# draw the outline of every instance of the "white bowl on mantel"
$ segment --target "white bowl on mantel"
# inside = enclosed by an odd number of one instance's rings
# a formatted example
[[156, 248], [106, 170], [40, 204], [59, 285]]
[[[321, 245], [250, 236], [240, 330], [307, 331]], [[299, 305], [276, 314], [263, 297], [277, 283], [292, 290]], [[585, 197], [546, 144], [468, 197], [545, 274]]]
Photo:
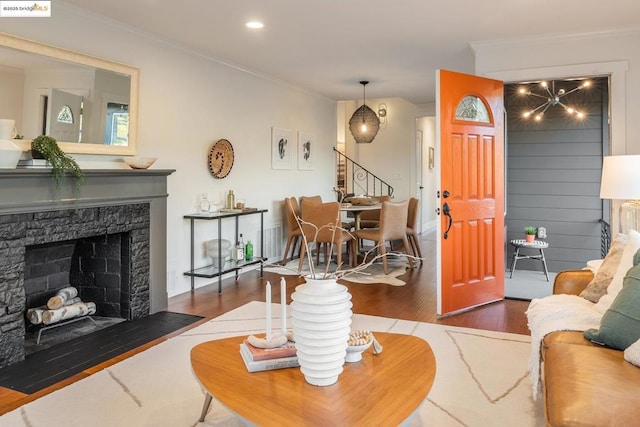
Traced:
[[157, 159], [156, 157], [150, 157], [134, 156], [132, 157], [125, 157], [123, 158], [125, 162], [129, 166], [134, 169], [147, 169], [154, 164]]

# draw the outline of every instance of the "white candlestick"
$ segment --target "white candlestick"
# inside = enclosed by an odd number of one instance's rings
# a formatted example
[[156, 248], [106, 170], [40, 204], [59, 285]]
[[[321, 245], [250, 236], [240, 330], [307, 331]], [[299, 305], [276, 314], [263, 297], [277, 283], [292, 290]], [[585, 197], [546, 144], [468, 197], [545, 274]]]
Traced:
[[280, 281], [281, 303], [281, 330], [283, 335], [286, 335], [286, 282], [285, 280], [282, 276]]
[[271, 339], [271, 286], [269, 281], [267, 281], [266, 286], [266, 340], [268, 343]]

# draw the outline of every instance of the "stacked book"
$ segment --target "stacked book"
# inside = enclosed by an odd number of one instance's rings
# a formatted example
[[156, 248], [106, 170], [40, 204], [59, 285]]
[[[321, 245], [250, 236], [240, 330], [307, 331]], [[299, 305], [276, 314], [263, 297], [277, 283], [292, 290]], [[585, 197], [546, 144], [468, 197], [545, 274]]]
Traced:
[[23, 160], [19, 160], [17, 166], [19, 168], [50, 168], [52, 167], [50, 163], [45, 159], [27, 159]]
[[245, 339], [240, 345], [240, 353], [248, 372], [254, 372], [294, 367], [299, 366], [294, 343], [290, 341], [279, 347], [267, 349], [254, 347]]

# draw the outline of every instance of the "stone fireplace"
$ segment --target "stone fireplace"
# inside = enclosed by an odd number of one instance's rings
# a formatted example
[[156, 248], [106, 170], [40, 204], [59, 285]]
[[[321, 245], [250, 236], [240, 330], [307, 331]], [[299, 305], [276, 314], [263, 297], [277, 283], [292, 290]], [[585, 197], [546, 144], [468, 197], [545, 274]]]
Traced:
[[81, 299], [97, 303], [97, 316], [120, 317], [130, 320], [147, 316], [150, 310], [149, 289], [149, 204], [129, 204], [89, 208], [6, 215], [0, 216], [3, 246], [0, 250], [0, 256], [11, 261], [2, 268], [6, 273], [0, 272], [0, 288], [12, 296], [12, 300], [23, 301], [23, 312], [10, 314], [0, 312], [0, 331], [7, 336], [0, 354], [8, 364], [24, 359], [25, 321], [21, 315], [27, 308], [43, 305], [57, 290], [70, 285], [78, 288]]
[[[46, 170], [16, 170], [0, 171], [0, 368], [23, 360], [25, 356], [25, 312], [27, 308], [43, 305], [57, 290], [70, 285], [77, 288], [82, 299], [96, 303], [96, 316], [115, 317], [132, 320], [166, 309], [166, 177], [173, 171], [152, 171], [104, 170], [86, 171], [88, 179], [79, 196], [74, 198], [52, 197], [50, 172]], [[32, 183], [32, 192], [24, 191]]]

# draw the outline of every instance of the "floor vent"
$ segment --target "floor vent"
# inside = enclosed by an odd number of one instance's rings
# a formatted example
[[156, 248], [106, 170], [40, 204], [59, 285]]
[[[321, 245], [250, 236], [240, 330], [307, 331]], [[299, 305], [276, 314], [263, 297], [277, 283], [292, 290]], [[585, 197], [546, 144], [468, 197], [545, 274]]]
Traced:
[[[279, 223], [272, 226], [264, 228], [264, 234], [263, 257], [267, 258], [268, 262], [274, 262], [282, 258], [282, 227]], [[255, 247], [256, 255], [259, 251], [261, 239], [260, 231], [257, 231], [256, 245]]]

